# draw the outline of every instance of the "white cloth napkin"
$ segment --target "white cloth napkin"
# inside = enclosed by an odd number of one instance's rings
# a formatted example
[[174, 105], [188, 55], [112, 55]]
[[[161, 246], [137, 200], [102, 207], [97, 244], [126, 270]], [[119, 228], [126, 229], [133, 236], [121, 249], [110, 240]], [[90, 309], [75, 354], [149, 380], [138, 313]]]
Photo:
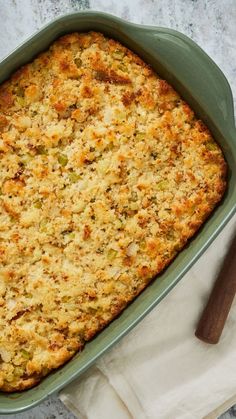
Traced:
[[200, 419], [208, 415], [211, 419], [215, 418], [234, 403], [233, 397], [236, 392], [236, 303], [232, 308], [219, 345], [207, 345], [198, 340], [194, 335], [197, 322], [210, 292], [217, 272], [227, 249], [229, 241], [236, 227], [236, 216], [227, 226], [201, 258], [162, 302], [132, 331], [119, 343], [99, 360], [89, 371], [62, 391], [60, 397], [63, 402], [78, 418], [85, 419]]

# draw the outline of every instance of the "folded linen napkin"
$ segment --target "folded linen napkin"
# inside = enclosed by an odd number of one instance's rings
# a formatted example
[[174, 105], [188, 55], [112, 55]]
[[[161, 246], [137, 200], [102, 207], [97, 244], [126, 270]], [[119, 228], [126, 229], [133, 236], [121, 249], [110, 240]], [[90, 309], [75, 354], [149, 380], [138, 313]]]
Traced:
[[89, 371], [62, 391], [60, 397], [67, 407], [80, 419], [175, 419], [200, 419], [208, 415], [210, 419], [216, 418], [235, 402], [234, 395], [236, 391], [236, 304], [233, 306], [220, 342], [216, 345], [208, 345], [198, 340], [194, 335], [196, 325], [214, 282], [217, 270], [222, 261], [228, 246], [229, 241], [236, 226], [236, 215], [202, 257], [169, 294], [146, 318], [109, 352], [102, 357]]

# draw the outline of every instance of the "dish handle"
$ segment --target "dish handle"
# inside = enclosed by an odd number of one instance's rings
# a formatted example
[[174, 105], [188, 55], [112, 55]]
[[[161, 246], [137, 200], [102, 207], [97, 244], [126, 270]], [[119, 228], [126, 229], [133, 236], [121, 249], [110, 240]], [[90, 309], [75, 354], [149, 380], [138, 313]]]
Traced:
[[[145, 51], [149, 56], [149, 61], [155, 68], [162, 78], [166, 78], [178, 91], [178, 85], [181, 85], [181, 91], [185, 91], [185, 99], [191, 105], [196, 103], [203, 112], [199, 112], [202, 119], [204, 120], [204, 109], [206, 109], [208, 114], [213, 120], [218, 122], [218, 128], [228, 134], [230, 129], [235, 139], [235, 131], [234, 108], [232, 92], [229, 84], [224, 74], [214, 62], [196, 43], [186, 36], [174, 30], [162, 28], [143, 27], [138, 25], [136, 32], [132, 26], [132, 37], [135, 35], [139, 44], [143, 42], [145, 45]], [[158, 61], [157, 65], [152, 61], [153, 54]]]

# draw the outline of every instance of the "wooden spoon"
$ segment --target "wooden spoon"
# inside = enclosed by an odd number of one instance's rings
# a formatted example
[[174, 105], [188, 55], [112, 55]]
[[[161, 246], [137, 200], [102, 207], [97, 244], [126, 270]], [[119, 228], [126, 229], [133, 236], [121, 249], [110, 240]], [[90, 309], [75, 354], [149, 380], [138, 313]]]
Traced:
[[236, 235], [232, 241], [223, 263], [222, 267], [218, 275], [207, 304], [202, 314], [195, 333], [196, 337], [205, 342], [211, 344], [215, 344], [219, 341], [236, 292]]

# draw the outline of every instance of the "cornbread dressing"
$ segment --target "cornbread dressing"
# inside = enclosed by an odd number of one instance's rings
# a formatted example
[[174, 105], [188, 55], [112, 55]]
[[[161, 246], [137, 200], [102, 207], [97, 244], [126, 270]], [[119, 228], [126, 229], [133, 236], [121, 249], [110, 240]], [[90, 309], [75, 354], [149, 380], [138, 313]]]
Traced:
[[167, 82], [159, 78], [152, 69], [137, 56], [121, 44], [98, 33], [69, 34], [53, 43], [50, 49], [22, 68], [0, 87], [0, 281], [0, 389], [9, 392], [32, 387], [51, 371], [67, 361], [123, 310], [126, 305], [145, 288], [152, 278], [164, 269], [199, 228], [223, 196], [226, 183], [226, 164], [220, 149], [205, 126]]

